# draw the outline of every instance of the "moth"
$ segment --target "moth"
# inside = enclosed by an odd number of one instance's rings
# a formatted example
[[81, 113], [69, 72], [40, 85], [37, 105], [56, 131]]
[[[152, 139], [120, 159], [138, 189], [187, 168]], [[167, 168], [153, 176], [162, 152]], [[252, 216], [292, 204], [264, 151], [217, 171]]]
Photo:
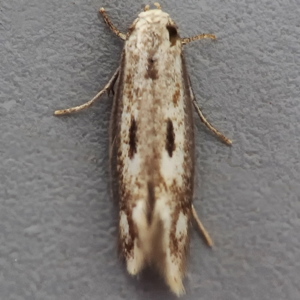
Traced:
[[180, 38], [177, 25], [163, 9], [156, 2], [154, 10], [147, 5], [130, 27], [126, 34], [119, 31], [113, 24], [103, 8], [99, 9], [105, 22], [112, 31], [125, 42], [120, 65], [105, 87], [90, 101], [81, 105], [67, 109], [55, 111], [55, 115], [62, 115], [80, 111], [90, 106], [106, 92], [114, 92], [115, 89], [110, 126], [110, 156], [112, 176], [116, 184], [114, 197], [119, 200], [119, 240], [120, 252], [126, 263], [128, 272], [132, 275], [136, 275], [149, 265], [153, 265], [162, 275], [170, 289], [178, 296], [184, 293], [183, 279], [185, 274], [189, 245], [189, 233], [190, 225], [193, 219], [211, 247], [213, 242], [201, 222], [192, 203], [194, 184], [194, 170], [195, 162], [193, 108], [194, 106], [202, 122], [227, 145], [231, 145], [231, 141], [211, 125], [203, 115], [195, 99], [185, 64], [183, 46], [195, 40], [217, 38], [212, 34], [202, 34], [187, 38]]

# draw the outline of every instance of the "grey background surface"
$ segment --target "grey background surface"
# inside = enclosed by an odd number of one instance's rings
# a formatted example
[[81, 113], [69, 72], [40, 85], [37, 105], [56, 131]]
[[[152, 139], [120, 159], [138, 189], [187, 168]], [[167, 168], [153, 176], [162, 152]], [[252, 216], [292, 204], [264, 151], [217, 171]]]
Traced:
[[[136, 1], [56, 0], [2, 0], [0, 10], [0, 120], [1, 154], [0, 191], [0, 300], [23, 299], [73, 299], [176, 299], [154, 271], [146, 271], [137, 279], [128, 276], [124, 266], [117, 257], [117, 217], [116, 206], [110, 198], [108, 162], [108, 124], [112, 100], [106, 96], [93, 107], [79, 114], [60, 118], [53, 117], [53, 110], [80, 104], [88, 100], [104, 86], [118, 65], [123, 43], [111, 33], [96, 13], [103, 5], [116, 25], [125, 31], [146, 3]], [[216, 244], [213, 250], [208, 249], [196, 232], [192, 233], [190, 262], [186, 282], [187, 295], [181, 299], [225, 299], [296, 300], [300, 298], [300, 165], [299, 161], [300, 129], [300, 78], [299, 74], [300, 52], [300, 7], [298, 1], [250, 1], [189, 0], [185, 1], [160, 1], [162, 6], [178, 24], [183, 37], [205, 32], [215, 33], [219, 39], [215, 42], [209, 40], [192, 43], [185, 49], [188, 67], [195, 92], [205, 114], [211, 122], [234, 141], [232, 149], [223, 145], [196, 119], [197, 151], [197, 184], [194, 203]]]

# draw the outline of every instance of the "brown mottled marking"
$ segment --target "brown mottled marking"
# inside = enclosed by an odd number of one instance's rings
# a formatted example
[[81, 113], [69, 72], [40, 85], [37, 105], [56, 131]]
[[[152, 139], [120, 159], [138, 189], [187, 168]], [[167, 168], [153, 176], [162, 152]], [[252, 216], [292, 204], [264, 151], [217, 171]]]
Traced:
[[134, 54], [132, 54], [132, 60], [136, 63], [139, 61], [140, 57], [138, 55]]
[[158, 70], [156, 68], [155, 63], [156, 61], [151, 57], [148, 58], [148, 62], [147, 69], [145, 75], [145, 79], [149, 79], [149, 78], [153, 80], [159, 79], [158, 78]]
[[178, 88], [175, 93], [173, 95], [173, 102], [176, 107], [178, 104], [178, 102], [180, 98], [180, 91]]
[[176, 224], [178, 220], [180, 212], [180, 208], [178, 206], [173, 213], [172, 218], [172, 228], [170, 232], [170, 242], [169, 247], [170, 251], [173, 256], [176, 256], [181, 254], [181, 252], [178, 246], [179, 245], [178, 241], [176, 237]]
[[[121, 245], [121, 250], [125, 256], [126, 258], [132, 257], [133, 253], [134, 244], [134, 240], [137, 235], [137, 230], [135, 225], [131, 217], [132, 213], [132, 211], [127, 209], [126, 208], [123, 212], [126, 214], [128, 223], [129, 231], [129, 236], [130, 238], [126, 240], [121, 238], [120, 241]], [[121, 229], [119, 233], [121, 237], [122, 234]]]
[[132, 82], [132, 74], [130, 73], [126, 76], [125, 83], [127, 84], [131, 84]]
[[129, 154], [128, 154], [131, 159], [132, 159], [134, 155], [137, 151], [137, 141], [136, 136], [137, 128], [137, 124], [133, 116], [131, 118], [131, 123], [129, 131]]
[[154, 185], [152, 181], [150, 181], [147, 183], [148, 193], [148, 202], [147, 219], [149, 225], [150, 225], [152, 220], [153, 212], [156, 198], [155, 197], [155, 189]]
[[174, 129], [173, 125], [172, 120], [168, 119], [167, 122], [167, 126], [166, 143], [166, 149], [170, 157], [172, 157], [173, 152], [175, 149], [176, 148], [175, 143], [175, 136]]

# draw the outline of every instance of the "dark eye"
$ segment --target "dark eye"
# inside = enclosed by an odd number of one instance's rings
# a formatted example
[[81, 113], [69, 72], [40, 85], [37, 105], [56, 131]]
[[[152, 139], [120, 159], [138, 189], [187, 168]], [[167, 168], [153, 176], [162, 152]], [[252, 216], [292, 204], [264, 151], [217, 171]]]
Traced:
[[175, 45], [176, 41], [179, 37], [178, 35], [177, 28], [175, 26], [171, 25], [167, 25], [166, 27], [169, 33], [169, 39], [171, 43], [172, 46]]

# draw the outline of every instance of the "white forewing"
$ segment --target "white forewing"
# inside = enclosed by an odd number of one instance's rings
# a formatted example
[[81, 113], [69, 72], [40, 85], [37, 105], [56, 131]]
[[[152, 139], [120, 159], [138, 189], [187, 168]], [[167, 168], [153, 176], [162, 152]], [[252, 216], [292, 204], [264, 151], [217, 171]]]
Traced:
[[185, 273], [185, 263], [188, 245], [188, 234], [193, 186], [193, 123], [191, 119], [191, 105], [189, 91], [183, 63], [181, 41], [178, 34], [176, 25], [165, 12], [156, 9], [140, 13], [138, 18], [130, 28], [130, 33], [124, 47], [121, 76], [119, 86], [122, 90], [118, 99], [115, 99], [117, 107], [116, 117], [111, 122], [119, 122], [119, 131], [116, 135], [115, 152], [117, 156], [117, 171], [119, 182], [120, 214], [120, 233], [121, 251], [126, 260], [128, 272], [135, 275], [147, 264], [154, 264], [160, 269], [171, 289], [178, 295], [184, 291], [182, 280]]

